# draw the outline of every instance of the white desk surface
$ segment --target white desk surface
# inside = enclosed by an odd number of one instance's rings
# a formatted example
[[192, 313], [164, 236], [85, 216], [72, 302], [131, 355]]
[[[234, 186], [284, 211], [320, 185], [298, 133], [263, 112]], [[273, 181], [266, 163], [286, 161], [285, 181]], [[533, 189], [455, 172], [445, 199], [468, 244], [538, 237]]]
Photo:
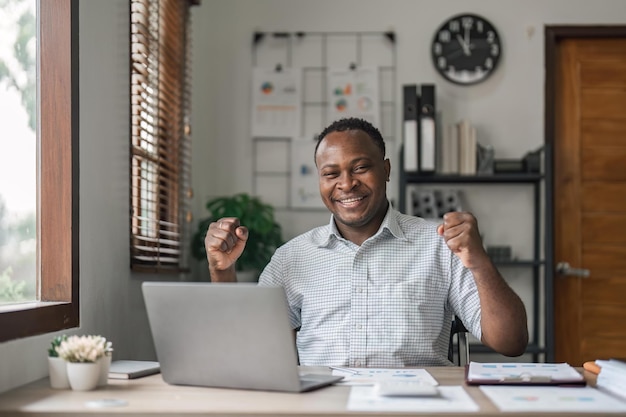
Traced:
[[[169, 385], [163, 382], [161, 374], [131, 380], [109, 380], [108, 386], [85, 392], [66, 390], [54, 390], [50, 388], [48, 377], [16, 389], [0, 394], [0, 416], [83, 416], [104, 415], [127, 416], [222, 416], [226, 417], [271, 416], [289, 416], [324, 417], [364, 415], [373, 417], [395, 415], [415, 415], [415, 413], [390, 413], [372, 412], [360, 413], [347, 411], [346, 406], [350, 390], [350, 386], [332, 386], [301, 394], [179, 386]], [[477, 387], [464, 385], [464, 369], [457, 367], [425, 368], [442, 385], [462, 385], [481, 409], [475, 413], [436, 413], [437, 416], [447, 416], [498, 415], [502, 414]], [[86, 405], [90, 400], [119, 399], [127, 402], [126, 406], [106, 408], [91, 408]], [[549, 417], [571, 416], [572, 414], [551, 413]], [[506, 413], [514, 416], [531, 415], [527, 413]], [[614, 417], [619, 414], [607, 414]]]

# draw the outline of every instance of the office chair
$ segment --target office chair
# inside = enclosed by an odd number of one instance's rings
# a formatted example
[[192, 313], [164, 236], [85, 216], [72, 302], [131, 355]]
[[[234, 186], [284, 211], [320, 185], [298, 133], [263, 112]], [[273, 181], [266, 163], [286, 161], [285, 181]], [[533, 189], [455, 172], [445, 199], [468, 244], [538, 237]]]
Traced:
[[468, 331], [460, 319], [454, 315], [451, 325], [450, 337], [449, 342], [448, 359], [452, 362], [454, 362], [454, 341], [455, 335], [457, 340], [457, 365], [461, 366], [469, 363], [469, 350]]

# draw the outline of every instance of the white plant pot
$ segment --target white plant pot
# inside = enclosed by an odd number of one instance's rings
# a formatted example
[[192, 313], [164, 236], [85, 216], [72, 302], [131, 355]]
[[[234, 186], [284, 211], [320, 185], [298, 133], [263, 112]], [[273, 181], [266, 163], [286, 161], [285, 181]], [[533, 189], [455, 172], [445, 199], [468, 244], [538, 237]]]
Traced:
[[108, 375], [110, 367], [112, 360], [112, 355], [105, 355], [99, 359], [97, 363], [101, 365], [99, 378], [97, 386], [99, 387], [107, 385], [108, 381]]
[[67, 374], [67, 362], [63, 359], [59, 357], [48, 357], [49, 376], [51, 388], [56, 389], [69, 389], [70, 386]]
[[78, 391], [86, 391], [93, 390], [97, 386], [102, 365], [98, 362], [91, 363], [71, 362], [67, 362], [67, 373], [69, 382], [72, 389]]

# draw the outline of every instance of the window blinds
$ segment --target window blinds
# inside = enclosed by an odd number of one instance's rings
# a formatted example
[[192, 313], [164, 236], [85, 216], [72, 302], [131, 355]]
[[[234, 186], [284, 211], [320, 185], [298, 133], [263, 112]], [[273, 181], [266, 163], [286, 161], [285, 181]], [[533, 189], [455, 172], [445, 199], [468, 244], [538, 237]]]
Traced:
[[190, 180], [190, 86], [189, 61], [190, 5], [200, 2], [188, 0], [131, 0], [131, 209], [131, 265], [133, 269], [157, 272], [180, 272], [186, 269], [188, 259], [191, 187]]

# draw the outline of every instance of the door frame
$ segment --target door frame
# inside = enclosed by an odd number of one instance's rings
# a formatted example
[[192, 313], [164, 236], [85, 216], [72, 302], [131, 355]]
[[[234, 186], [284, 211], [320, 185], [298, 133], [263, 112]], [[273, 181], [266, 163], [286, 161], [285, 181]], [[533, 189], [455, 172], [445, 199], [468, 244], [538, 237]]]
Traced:
[[555, 141], [556, 131], [555, 117], [557, 113], [555, 96], [556, 92], [556, 77], [558, 53], [560, 43], [564, 40], [572, 38], [626, 38], [626, 25], [546, 25], [544, 36], [545, 83], [544, 104], [544, 134], [545, 180], [545, 272], [544, 276], [545, 288], [545, 345], [546, 351], [545, 362], [553, 362], [555, 357], [554, 316], [554, 274], [556, 265], [554, 259], [554, 189], [554, 158], [553, 149]]

